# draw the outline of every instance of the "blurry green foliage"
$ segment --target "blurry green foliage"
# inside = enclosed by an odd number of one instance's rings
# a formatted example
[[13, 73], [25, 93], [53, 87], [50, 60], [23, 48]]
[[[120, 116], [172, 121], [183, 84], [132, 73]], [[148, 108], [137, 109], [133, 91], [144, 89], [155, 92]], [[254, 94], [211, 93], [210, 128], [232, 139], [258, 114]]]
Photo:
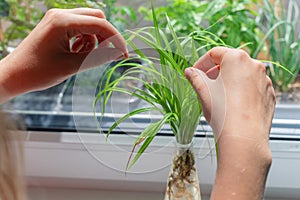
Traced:
[[[250, 55], [253, 55], [260, 40], [261, 33], [257, 27], [255, 19], [257, 14], [253, 8], [258, 0], [241, 0], [237, 1], [231, 0], [212, 0], [208, 1], [188, 0], [167, 0], [167, 4], [160, 6], [155, 9], [159, 23], [161, 27], [166, 27], [167, 24], [165, 15], [167, 14], [170, 18], [175, 31], [184, 34], [182, 35], [187, 35], [195, 31], [207, 30], [223, 40], [227, 44], [233, 47], [238, 47], [247, 44], [246, 49]], [[144, 15], [146, 20], [152, 20], [151, 9], [144, 7], [140, 7], [139, 11]], [[212, 39], [216, 38], [211, 35]]]
[[46, 5], [48, 9], [53, 8], [60, 8], [65, 9], [81, 7], [85, 7], [101, 9], [105, 6], [105, 4], [97, 0], [60, 0], [45, 0], [45, 5]]
[[[276, 90], [285, 92], [289, 91], [296, 78], [299, 73], [300, 69], [300, 38], [299, 25], [300, 9], [297, 0], [291, 0], [287, 1], [283, 0], [274, 0], [274, 3], [271, 3], [270, 0], [262, 0], [262, 5], [260, 8], [260, 14], [258, 19], [259, 23], [258, 24], [260, 28], [264, 34], [264, 38], [261, 40], [260, 45], [266, 44], [268, 48], [267, 49], [267, 55], [269, 59], [286, 67], [290, 71], [282, 70], [275, 66], [271, 66], [268, 71], [268, 74], [272, 80], [274, 84]], [[291, 76], [290, 72], [295, 75]], [[259, 50], [255, 53], [258, 54]]]
[[130, 28], [134, 26], [137, 22], [137, 17], [136, 12], [132, 7], [128, 6], [118, 6], [117, 3], [118, 3], [117, 0], [103, 0], [103, 2], [105, 5], [104, 10], [107, 20], [111, 22], [118, 30], [122, 32], [123, 31], [127, 28], [129, 27]]
[[0, 13], [1, 19], [3, 17], [7, 17], [9, 13], [9, 6], [7, 2], [3, 0], [1, 0], [0, 3]]
[[38, 22], [42, 15], [42, 11], [34, 7], [35, 3], [42, 2], [39, 0], [29, 0], [25, 1], [21, 0], [1, 0], [1, 4], [0, 11], [1, 15], [0, 24], [0, 51], [2, 56], [7, 55], [8, 51], [8, 46], [15, 46], [15, 43], [25, 38], [27, 34], [31, 31]]

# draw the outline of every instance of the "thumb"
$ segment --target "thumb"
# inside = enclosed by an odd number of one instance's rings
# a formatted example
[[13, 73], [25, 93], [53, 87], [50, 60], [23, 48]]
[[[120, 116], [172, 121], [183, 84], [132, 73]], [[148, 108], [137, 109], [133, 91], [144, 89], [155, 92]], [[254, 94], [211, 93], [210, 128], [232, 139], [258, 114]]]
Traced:
[[211, 100], [211, 96], [210, 92], [209, 87], [211, 81], [206, 74], [202, 71], [192, 67], [190, 68], [185, 69], [185, 75], [188, 80], [189, 80], [197, 94], [202, 106], [204, 116], [208, 122], [209, 123], [210, 123], [211, 117], [211, 104], [212, 104]]

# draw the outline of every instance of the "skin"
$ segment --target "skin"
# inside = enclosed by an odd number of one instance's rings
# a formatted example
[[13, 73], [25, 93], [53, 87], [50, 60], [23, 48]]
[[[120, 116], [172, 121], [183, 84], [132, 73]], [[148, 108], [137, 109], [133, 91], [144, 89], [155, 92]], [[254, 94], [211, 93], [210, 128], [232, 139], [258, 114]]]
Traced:
[[224, 47], [216, 47], [200, 58], [198, 62], [191, 68], [186, 69], [185, 74], [195, 89], [202, 104], [204, 115], [213, 130], [218, 142], [219, 151], [218, 164], [215, 182], [211, 197], [211, 199], [250, 200], [257, 200], [263, 198], [265, 183], [272, 159], [269, 143], [269, 136], [275, 105], [275, 95], [271, 80], [266, 74], [265, 66], [260, 62], [250, 58], [248, 54], [241, 50], [231, 49]]
[[[49, 10], [41, 21], [34, 29], [11, 54], [1, 60], [0, 67], [0, 90], [1, 94], [0, 99], [0, 103], [8, 100], [16, 96], [27, 92], [45, 89], [55, 85], [63, 81], [74, 74], [92, 67], [98, 66], [112, 60], [118, 59], [122, 57], [127, 57], [127, 51], [124, 39], [119, 33], [106, 19], [102, 11], [96, 9], [80, 8], [74, 9], [55, 9]], [[94, 54], [94, 61], [82, 66], [84, 60], [90, 53]], [[76, 38], [74, 43], [70, 49], [70, 38]], [[100, 44], [96, 50], [95, 47], [96, 43]]]

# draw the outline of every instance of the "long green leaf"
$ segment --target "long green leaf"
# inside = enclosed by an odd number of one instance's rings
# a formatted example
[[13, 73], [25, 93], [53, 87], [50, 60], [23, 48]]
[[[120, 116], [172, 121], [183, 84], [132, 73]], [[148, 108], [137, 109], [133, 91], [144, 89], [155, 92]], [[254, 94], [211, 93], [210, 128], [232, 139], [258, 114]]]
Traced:
[[128, 113], [116, 121], [110, 128], [108, 132], [106, 137], [109, 137], [110, 133], [120, 124], [127, 119], [137, 114], [138, 114], [154, 110], [156, 110], [156, 108], [154, 107], [150, 107], [146, 108], [143, 108], [137, 109]]
[[[178, 41], [178, 37], [175, 32], [168, 16], [166, 14], [167, 24], [173, 39], [176, 45], [176, 55], [177, 53], [180, 57], [181, 58], [185, 58], [184, 52], [182, 48], [182, 44], [181, 46], [179, 39]], [[186, 66], [187, 64], [188, 63], [184, 63], [183, 66]]]
[[[135, 143], [127, 164], [126, 169], [130, 169], [136, 162], [144, 152], [154, 138], [155, 136], [161, 128], [172, 115], [172, 113], [168, 113], [170, 114], [167, 114], [160, 120], [149, 125], [140, 135], [137, 139]], [[143, 140], [144, 141], [142, 145], [139, 149], [137, 153], [131, 162], [130, 161], [131, 156], [136, 146], [140, 144]]]

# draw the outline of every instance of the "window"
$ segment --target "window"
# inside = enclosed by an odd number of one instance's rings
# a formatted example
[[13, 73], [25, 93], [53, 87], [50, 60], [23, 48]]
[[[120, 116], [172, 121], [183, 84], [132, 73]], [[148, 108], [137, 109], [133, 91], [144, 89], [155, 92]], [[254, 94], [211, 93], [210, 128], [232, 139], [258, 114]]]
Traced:
[[[91, 150], [97, 154], [102, 151], [106, 151], [105, 160], [113, 157], [125, 165], [132, 146], [133, 139], [132, 135], [137, 135], [152, 121], [160, 117], [158, 113], [153, 112], [137, 115], [121, 124], [111, 135], [114, 148], [102, 140], [98, 140], [99, 132], [96, 121], [100, 120], [99, 106], [95, 118], [92, 105], [99, 88], [99, 80], [104, 70], [99, 67], [72, 77], [58, 85], [43, 91], [33, 92], [17, 97], [3, 106], [5, 111], [24, 121], [27, 128], [25, 133], [29, 135], [26, 142], [27, 168], [27, 175], [33, 180], [43, 180], [48, 184], [53, 181], [60, 186], [60, 180], [66, 180], [75, 187], [81, 179], [86, 184], [94, 180], [98, 185], [102, 185], [107, 181], [109, 189], [115, 189], [112, 185], [117, 185], [121, 187], [119, 180], [126, 181], [124, 176], [120, 176], [121, 166], [116, 170], [113, 163], [107, 167], [105, 164], [100, 167], [94, 163], [98, 158], [91, 159], [91, 154], [85, 154]], [[295, 166], [299, 166], [300, 150], [299, 146], [300, 134], [300, 107], [298, 95], [292, 91], [298, 91], [298, 79], [291, 78], [290, 74], [279, 68], [275, 69], [271, 66], [268, 71], [278, 92], [278, 101], [276, 108], [270, 136], [273, 155], [274, 159], [267, 186], [266, 197], [299, 197], [299, 179], [296, 175], [298, 171]], [[161, 20], [167, 12], [171, 18], [181, 17], [173, 20], [178, 33], [184, 34], [198, 27], [201, 21], [206, 28], [218, 21], [210, 30], [217, 34], [223, 29], [219, 36], [229, 35], [223, 40], [235, 47], [245, 43], [250, 42], [254, 44], [244, 48], [253, 56], [261, 59], [269, 53], [271, 57], [264, 59], [275, 59], [276, 55], [272, 55], [265, 47], [259, 46], [261, 41], [278, 21], [267, 22], [269, 16], [263, 15], [258, 21], [265, 22], [254, 27], [251, 20], [250, 12], [230, 16], [222, 21], [219, 16], [228, 16], [231, 10], [239, 7], [236, 5], [222, 9], [224, 5], [216, 5], [214, 1], [191, 1], [182, 5], [171, 1], [162, 5], [157, 0], [156, 4], [163, 12], [157, 15]], [[281, 45], [276, 50], [276, 44], [270, 51], [280, 53], [282, 49], [289, 49], [281, 54], [281, 60], [274, 60], [274, 62], [284, 62], [287, 58], [291, 59], [292, 63], [281, 63], [285, 65], [297, 66], [288, 69], [298, 76], [300, 63], [299, 24], [296, 14], [299, 8], [299, 1], [284, 1], [286, 5], [287, 18], [278, 20], [285, 20], [293, 25], [275, 27], [290, 32], [284, 33]], [[203, 118], [196, 132], [196, 149], [204, 148], [204, 153], [199, 151], [199, 168], [208, 173], [199, 172], [205, 192], [209, 193], [213, 182], [215, 165], [214, 154], [210, 157], [213, 147], [212, 131]], [[107, 132], [114, 122], [133, 109], [145, 107], [145, 103], [139, 99], [119, 94], [114, 94], [107, 106], [101, 124], [101, 130]], [[140, 5], [139, 1], [134, 2], [117, 1], [117, 11], [106, 10], [106, 12], [118, 12], [108, 16], [118, 29], [141, 27], [152, 22], [146, 19], [138, 24], [133, 14], [149, 16], [149, 8], [141, 8], [142, 14], [135, 12]], [[145, 164], [151, 167], [165, 161], [173, 151], [168, 147], [165, 155], [156, 150], [169, 145], [170, 140], [173, 136], [170, 127], [164, 126], [160, 131], [152, 147], [154, 151], [148, 158], [152, 156], [155, 161], [149, 159]], [[6, 7], [15, 5], [6, 4], [0, 7], [1, 22], [0, 33], [4, 35], [7, 41], [1, 40], [1, 55], [4, 56], [11, 51], [16, 43], [25, 36], [21, 29], [11, 42], [8, 37], [11, 24]], [[150, 185], [153, 190], [160, 190], [155, 186], [156, 182], [162, 188], [164, 184], [164, 177], [168, 171], [167, 167], [143, 176], [132, 173], [127, 181], [132, 184], [132, 188], [139, 184], [141, 191]], [[44, 4], [37, 4], [35, 8], [32, 23], [36, 23], [42, 12], [51, 6]], [[204, 18], [204, 14], [199, 10], [210, 9], [209, 5], [214, 5], [214, 12]], [[273, 37], [266, 38], [265, 42], [270, 44], [276, 41], [277, 34]], [[278, 1], [274, 0], [271, 5], [278, 9]], [[104, 173], [94, 174], [98, 166]], [[271, 16], [267, 5], [261, 4]], [[133, 10], [128, 7], [124, 7], [125, 4], [132, 4]], [[124, 22], [123, 17], [130, 20], [129, 24]], [[137, 166], [138, 170], [146, 166]], [[256, 33], [259, 26], [261, 33]], [[71, 183], [71, 179], [79, 181]], [[113, 18], [114, 14], [120, 18]], [[228, 19], [232, 26], [228, 26]], [[79, 173], [86, 170], [86, 174]], [[258, 55], [257, 49], [261, 50]], [[91, 1], [80, 1], [86, 3]], [[245, 1], [240, 1], [242, 5]], [[291, 58], [287, 56], [293, 54]]]

